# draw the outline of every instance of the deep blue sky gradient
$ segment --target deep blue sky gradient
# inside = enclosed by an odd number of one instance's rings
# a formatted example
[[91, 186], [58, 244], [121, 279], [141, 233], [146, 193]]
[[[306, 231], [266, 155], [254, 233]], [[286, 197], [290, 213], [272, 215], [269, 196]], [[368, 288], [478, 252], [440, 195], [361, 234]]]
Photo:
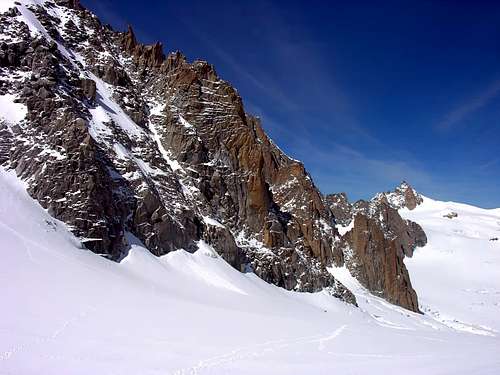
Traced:
[[303, 161], [323, 193], [346, 191], [351, 199], [369, 198], [377, 192], [391, 189], [404, 178], [425, 195], [439, 199], [465, 202], [489, 208], [500, 207], [500, 2], [420, 1], [411, 2], [241, 1], [145, 1], [83, 0], [84, 5], [118, 30], [124, 30], [127, 24], [132, 24], [141, 42], [149, 43], [159, 40], [165, 45], [165, 52], [180, 50], [191, 60], [202, 59], [214, 64], [220, 76], [234, 85], [242, 96], [247, 111], [261, 117], [264, 127], [277, 144], [289, 155]]

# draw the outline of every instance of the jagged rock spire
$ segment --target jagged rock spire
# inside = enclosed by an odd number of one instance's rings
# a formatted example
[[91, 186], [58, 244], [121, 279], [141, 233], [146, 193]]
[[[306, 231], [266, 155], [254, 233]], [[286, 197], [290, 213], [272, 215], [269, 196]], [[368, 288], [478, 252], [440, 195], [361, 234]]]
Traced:
[[392, 192], [386, 192], [377, 194], [372, 200], [377, 200], [382, 201], [396, 209], [407, 208], [411, 210], [415, 209], [417, 206], [423, 202], [422, 196], [407, 182], [403, 180]]
[[131, 54], [135, 51], [136, 46], [138, 45], [137, 40], [135, 36], [135, 34], [131, 25], [128, 25], [128, 28], [123, 41], [123, 46], [125, 50]]
[[144, 45], [138, 42], [132, 27], [129, 24], [127, 32], [124, 33], [122, 39], [122, 46], [126, 52], [132, 56], [137, 65], [144, 67], [159, 68], [165, 60], [162, 43], [158, 42], [152, 45]]
[[415, 208], [424, 201], [421, 195], [417, 193], [415, 189], [407, 182], [403, 180], [399, 186], [395, 188], [394, 193], [402, 197], [403, 199], [403, 207], [395, 207], [396, 209], [405, 207], [411, 210], [415, 209]]

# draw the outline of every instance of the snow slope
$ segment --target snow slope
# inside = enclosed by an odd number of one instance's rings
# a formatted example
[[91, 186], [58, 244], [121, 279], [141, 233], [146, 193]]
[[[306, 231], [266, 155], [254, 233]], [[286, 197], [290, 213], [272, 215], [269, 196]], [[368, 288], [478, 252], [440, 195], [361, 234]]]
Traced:
[[[405, 260], [413, 285], [419, 296], [419, 302], [423, 311], [450, 326], [457, 328], [487, 335], [498, 335], [500, 331], [500, 209], [489, 210], [458, 203], [435, 201], [429, 198], [424, 198], [424, 202], [412, 211], [405, 209], [399, 211], [402, 216], [421, 224], [428, 237], [428, 245], [423, 248], [417, 249], [413, 257]], [[459, 216], [450, 219], [444, 216], [454, 212]]]
[[[229, 267], [207, 244], [201, 243], [195, 255], [180, 250], [159, 258], [154, 257], [130, 236], [131, 251], [122, 263], [114, 263], [81, 248], [79, 241], [29, 197], [15, 175], [0, 168], [0, 298], [2, 305], [0, 324], [0, 374], [312, 374], [340, 373], [345, 374], [365, 374], [388, 373], [403, 369], [408, 374], [497, 374], [500, 370], [500, 341], [496, 333], [491, 336], [461, 331], [438, 322], [433, 315], [421, 316], [393, 306], [363, 291], [359, 284], [356, 290], [361, 309], [347, 305], [323, 293], [303, 294], [287, 291], [265, 283], [252, 274], [242, 274]], [[434, 307], [433, 295], [422, 289], [422, 299]], [[411, 263], [411, 270], [416, 269], [420, 252]], [[499, 322], [492, 314], [490, 326], [497, 327]], [[417, 291], [423, 285], [417, 276]], [[449, 306], [444, 303], [434, 308], [439, 309]], [[444, 284], [445, 291], [452, 287]]]

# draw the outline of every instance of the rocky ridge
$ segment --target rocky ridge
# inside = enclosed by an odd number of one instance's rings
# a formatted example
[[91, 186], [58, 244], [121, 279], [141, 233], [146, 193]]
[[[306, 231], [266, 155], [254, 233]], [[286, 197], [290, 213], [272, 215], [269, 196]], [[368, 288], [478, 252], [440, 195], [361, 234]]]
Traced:
[[413, 209], [424, 200], [407, 182], [403, 182], [392, 192], [378, 194], [370, 201], [358, 201], [352, 204], [348, 202], [346, 193], [327, 195], [326, 200], [339, 223], [342, 227], [342, 240], [344, 245], [345, 264], [350, 271], [367, 289], [391, 302], [405, 307], [413, 311], [419, 312], [417, 295], [411, 284], [410, 277], [403, 261], [405, 256], [411, 257], [415, 248], [423, 246], [428, 242], [426, 236], [420, 225], [409, 220], [402, 219], [397, 210], [402, 208]]
[[[55, 217], [65, 222], [88, 249], [116, 261], [127, 255], [129, 236], [136, 236], [153, 254], [160, 256], [176, 249], [195, 251], [201, 241], [207, 242], [232, 266], [242, 271], [252, 271], [265, 280], [290, 290], [313, 292], [326, 289], [333, 295], [354, 304], [355, 297], [327, 271], [328, 267], [346, 265], [366, 287], [394, 303], [418, 312], [418, 304], [402, 259], [425, 242], [418, 226], [402, 221], [396, 210], [401, 194], [381, 196], [367, 203], [350, 204], [343, 198], [341, 209], [331, 204], [333, 197], [323, 197], [302, 164], [284, 154], [266, 135], [259, 120], [245, 112], [242, 99], [231, 85], [219, 78], [213, 66], [204, 61], [189, 62], [180, 52], [163, 53], [162, 44], [144, 45], [137, 41], [132, 28], [124, 32], [114, 31], [74, 0], [34, 1], [15, 2], [0, 18], [0, 96], [13, 99], [9, 105], [23, 107], [27, 113], [22, 121], [0, 120], [0, 162], [16, 171], [26, 182], [30, 194]], [[418, 195], [404, 190], [404, 206], [411, 208], [418, 203]], [[341, 224], [353, 223], [353, 229], [341, 236], [334, 221]]]

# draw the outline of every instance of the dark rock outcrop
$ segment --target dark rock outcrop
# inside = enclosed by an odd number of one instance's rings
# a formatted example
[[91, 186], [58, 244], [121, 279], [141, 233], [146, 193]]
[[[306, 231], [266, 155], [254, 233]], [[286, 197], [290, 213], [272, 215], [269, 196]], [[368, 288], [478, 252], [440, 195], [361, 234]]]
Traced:
[[369, 290], [393, 303], [397, 304], [415, 312], [419, 312], [417, 295], [412, 286], [409, 275], [403, 260], [405, 256], [411, 257], [415, 248], [426, 244], [427, 240], [425, 233], [418, 224], [402, 218], [396, 210], [404, 207], [408, 204], [415, 209], [414, 205], [423, 200], [407, 183], [404, 182], [392, 192], [379, 194], [370, 201], [361, 201], [351, 204], [347, 201], [345, 194], [327, 195], [326, 200], [339, 223], [345, 227], [351, 224], [352, 228], [342, 237], [345, 256], [345, 263], [353, 275]]
[[452, 219], [458, 217], [458, 214], [455, 212], [450, 212], [442, 216], [449, 219]]
[[346, 193], [339, 193], [335, 194], [330, 194], [325, 197], [325, 200], [333, 215], [336, 223], [343, 226], [347, 226], [352, 220], [353, 216], [353, 211], [352, 206], [349, 202]]
[[81, 80], [81, 85], [84, 97], [88, 99], [89, 100], [94, 101], [96, 98], [96, 86], [95, 81], [86, 78]]
[[83, 6], [81, 5], [79, 0], [55, 0], [56, 4], [67, 7], [74, 10], [84, 10]]

